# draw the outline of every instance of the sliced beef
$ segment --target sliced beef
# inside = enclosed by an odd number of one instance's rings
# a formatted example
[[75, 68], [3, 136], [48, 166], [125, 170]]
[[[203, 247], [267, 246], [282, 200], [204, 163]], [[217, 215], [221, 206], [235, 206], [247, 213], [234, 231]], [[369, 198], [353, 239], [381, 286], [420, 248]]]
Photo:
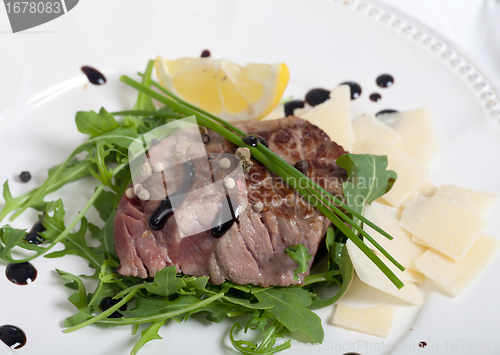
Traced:
[[[150, 149], [149, 158], [152, 163], [161, 162], [170, 173], [157, 173], [142, 182], [142, 186], [151, 193], [151, 200], [144, 201], [138, 198], [122, 197], [117, 212], [114, 231], [116, 249], [121, 262], [118, 272], [123, 275], [147, 278], [166, 266], [175, 265], [180, 273], [197, 276], [209, 276], [212, 283], [219, 284], [227, 280], [240, 284], [252, 284], [266, 287], [271, 285], [284, 286], [303, 282], [302, 274], [296, 282], [293, 277], [297, 264], [285, 252], [285, 248], [301, 243], [307, 247], [310, 254], [314, 256], [330, 222], [316, 209], [308, 204], [306, 200], [260, 163], [252, 158], [253, 169], [244, 175], [237, 169], [229, 173], [237, 183], [235, 189], [228, 192], [239, 218], [221, 238], [213, 238], [210, 229], [225, 197], [225, 191], [222, 185], [223, 172], [216, 170], [216, 163], [222, 154], [226, 154], [236, 166], [239, 162], [233, 155], [237, 147], [214, 132], [208, 131], [210, 142], [204, 146], [206, 154], [193, 137], [200, 133], [187, 129], [171, 135]], [[308, 122], [296, 117], [287, 117], [280, 120], [243, 122], [237, 126], [245, 132], [259, 135], [268, 141], [270, 148], [293, 166], [301, 159], [307, 163], [307, 176], [335, 195], [341, 196], [341, 187], [346, 172], [334, 163], [345, 151], [328, 137], [322, 130]], [[148, 221], [151, 214], [158, 206], [162, 197], [170, 191], [174, 194], [185, 178], [183, 163], [189, 159], [196, 165], [196, 180], [191, 191], [160, 230], [150, 228]], [[252, 206], [260, 201], [265, 206], [261, 212], [255, 212]]]

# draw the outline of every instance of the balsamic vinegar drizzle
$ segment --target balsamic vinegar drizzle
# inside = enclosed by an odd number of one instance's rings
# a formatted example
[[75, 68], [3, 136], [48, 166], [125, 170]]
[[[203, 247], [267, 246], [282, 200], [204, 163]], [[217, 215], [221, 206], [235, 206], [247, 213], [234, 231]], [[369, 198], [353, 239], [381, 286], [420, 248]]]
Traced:
[[[103, 312], [110, 308], [118, 303], [121, 299], [114, 299], [111, 297], [106, 297], [101, 300], [99, 307]], [[121, 312], [116, 311], [107, 317], [110, 318], [121, 318], [122, 316]], [[119, 309], [122, 311], [126, 311], [127, 309], [127, 304], [123, 304]]]
[[386, 114], [395, 113], [399, 112], [399, 111], [392, 109], [384, 109], [386, 110], [382, 110], [377, 113], [376, 112], [376, 116], [384, 115]]
[[394, 77], [389, 74], [383, 74], [379, 76], [378, 76], [376, 80], [377, 85], [382, 88], [386, 88], [391, 87], [394, 83]]
[[294, 115], [294, 110], [297, 108], [304, 108], [304, 101], [300, 100], [291, 100], [293, 101], [286, 102], [284, 105], [284, 109], [285, 117], [292, 116]]
[[242, 139], [244, 143], [253, 147], [256, 147], [259, 142], [268, 148], [269, 146], [268, 142], [262, 137], [257, 135], [251, 134]]
[[[228, 194], [226, 194], [227, 204], [221, 203], [221, 207], [218, 212], [214, 220], [214, 224], [217, 225], [211, 229], [211, 233], [213, 237], [218, 238], [222, 237], [232, 226], [235, 221], [237, 220], [237, 216], [235, 214], [230, 198]], [[226, 222], [222, 222], [223, 218], [228, 215], [228, 212], [230, 212], [232, 218]]]
[[330, 91], [322, 88], [315, 88], [308, 91], [305, 96], [305, 100], [309, 105], [313, 107], [322, 103], [329, 99]]
[[24, 240], [31, 244], [33, 244], [37, 245], [42, 243], [46, 240], [38, 234], [46, 230], [42, 223], [43, 221], [43, 216], [40, 220], [35, 223], [31, 229], [24, 238]]
[[149, 219], [149, 227], [154, 230], [159, 230], [163, 228], [169, 216], [174, 212], [175, 208], [171, 204], [169, 196], [175, 196], [184, 194], [188, 192], [191, 188], [193, 184], [195, 179], [196, 167], [192, 161], [186, 161], [184, 166], [186, 174], [185, 179], [181, 186], [176, 192], [171, 195], [166, 197], [159, 205], [151, 215]]
[[28, 281], [32, 282], [36, 279], [37, 275], [37, 271], [35, 267], [31, 263], [27, 262], [21, 263], [12, 263], [8, 265], [5, 272], [6, 276], [9, 280], [15, 284], [20, 285], [27, 285]]
[[22, 347], [26, 344], [27, 340], [26, 335], [23, 330], [18, 327], [11, 325], [2, 325], [0, 328], [0, 340], [4, 342], [8, 346], [14, 349], [18, 349]]
[[348, 81], [340, 84], [338, 85], [349, 85], [351, 94], [351, 100], [355, 100], [355, 99], [359, 98], [362, 92], [362, 88], [361, 87], [358, 83], [350, 81]]
[[381, 96], [379, 93], [372, 93], [369, 97], [369, 98], [371, 101], [376, 102], [380, 101], [382, 97]]
[[101, 85], [105, 83], [106, 83], [106, 79], [104, 75], [94, 68], [93, 68], [89, 66], [85, 66], [81, 67], [81, 69], [84, 74], [85, 74], [90, 82], [91, 83], [95, 85]]

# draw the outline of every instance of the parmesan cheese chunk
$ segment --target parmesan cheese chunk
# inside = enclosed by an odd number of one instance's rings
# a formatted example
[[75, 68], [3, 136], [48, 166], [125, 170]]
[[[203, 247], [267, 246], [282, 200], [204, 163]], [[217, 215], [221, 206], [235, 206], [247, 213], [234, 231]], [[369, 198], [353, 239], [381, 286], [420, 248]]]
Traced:
[[477, 191], [456, 186], [450, 185], [442, 185], [437, 190], [435, 194], [440, 197], [449, 201], [456, 203], [458, 206], [468, 210], [479, 217], [483, 217], [487, 211], [498, 199], [498, 195], [488, 192]]
[[421, 108], [410, 111], [401, 112], [380, 116], [380, 119], [386, 123], [402, 137], [402, 142], [397, 146], [424, 165], [428, 167], [438, 151], [439, 147], [438, 140], [430, 113], [427, 108]]
[[[370, 227], [365, 223], [363, 229], [405, 268], [409, 268], [415, 258], [421, 255], [427, 249], [415, 243], [411, 240], [411, 235], [400, 226], [401, 211], [395, 207], [387, 206], [374, 202], [370, 205], [365, 206], [365, 217], [383, 230], [390, 234], [393, 238], [391, 241]], [[371, 249], [375, 249], [367, 239], [366, 243]]]
[[428, 197], [421, 197], [407, 207], [402, 213], [401, 226], [434, 249], [457, 261], [462, 259], [483, 230], [486, 222], [469, 211], [459, 207], [454, 203], [443, 199], [437, 196]]
[[471, 285], [478, 275], [486, 266], [496, 253], [500, 246], [500, 240], [482, 233], [461, 261], [455, 261], [435, 251], [429, 250], [414, 261], [415, 265], [421, 272], [441, 286], [452, 295], [456, 296], [463, 292], [467, 287]]
[[427, 181], [424, 185], [420, 190], [417, 190], [410, 195], [406, 201], [401, 207], [400, 205], [400, 209], [404, 209], [410, 203], [414, 201], [420, 196], [424, 196], [428, 197], [432, 196], [436, 192], [437, 188], [431, 183]]
[[341, 85], [330, 91], [330, 99], [314, 107], [314, 109], [304, 114], [302, 118], [317, 126], [327, 133], [331, 140], [342, 146], [347, 151], [352, 151], [354, 139], [354, 133], [351, 120], [350, 111], [350, 89], [348, 85]]
[[356, 153], [360, 147], [369, 142], [387, 142], [396, 145], [402, 141], [402, 137], [386, 124], [371, 115], [363, 115], [355, 120], [353, 123], [353, 127], [355, 138], [353, 149]]
[[386, 338], [390, 335], [395, 316], [396, 309], [393, 307], [382, 305], [370, 307], [358, 308], [353, 308], [341, 303], [337, 303], [335, 312], [331, 320], [331, 323], [345, 328], [354, 330], [368, 334]]
[[394, 207], [399, 207], [404, 202], [416, 191], [421, 189], [427, 181], [429, 173], [427, 168], [399, 148], [389, 143], [379, 143], [369, 142], [359, 149], [358, 153], [364, 153], [376, 155], [387, 155], [388, 159], [388, 169], [396, 171], [398, 177], [392, 189], [381, 198]]
[[[422, 298], [415, 285], [411, 282], [407, 281], [402, 289], [398, 289], [376, 265], [358, 248], [354, 244], [352, 241], [348, 240], [346, 246], [355, 270], [360, 280], [365, 283], [379, 290], [416, 305], [422, 304]], [[388, 265], [389, 261], [384, 258], [380, 258]], [[402, 271], [397, 270], [396, 276]]]

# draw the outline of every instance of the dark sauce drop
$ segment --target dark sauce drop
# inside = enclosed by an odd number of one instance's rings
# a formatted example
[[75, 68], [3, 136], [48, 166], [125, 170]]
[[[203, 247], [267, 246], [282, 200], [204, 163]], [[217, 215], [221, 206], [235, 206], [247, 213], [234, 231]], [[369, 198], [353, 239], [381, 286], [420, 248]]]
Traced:
[[342, 354], [344, 355], [361, 355], [361, 354], [354, 352], [349, 352], [347, 353]]
[[298, 108], [304, 108], [304, 101], [300, 100], [293, 100], [284, 104], [284, 109], [285, 117], [292, 116], [294, 115], [294, 110]]
[[376, 116], [384, 115], [386, 114], [395, 113], [399, 112], [399, 111], [392, 109], [385, 109], [383, 110], [382, 110], [377, 113], [376, 112]]
[[5, 272], [6, 276], [9, 280], [15, 284], [20, 285], [27, 285], [29, 281], [34, 282], [37, 276], [37, 271], [35, 267], [31, 263], [27, 262], [22, 263], [13, 263], [8, 265]]
[[202, 57], [210, 57], [211, 55], [210, 51], [208, 50], [203, 50], [200, 56], [200, 57], [204, 58]]
[[306, 175], [309, 167], [308, 162], [304, 160], [300, 160], [295, 163], [294, 168], [298, 170], [304, 174], [305, 175]]
[[[211, 233], [213, 237], [218, 238], [222, 237], [231, 227], [237, 219], [237, 215], [236, 217], [229, 195], [226, 194], [227, 204], [223, 204], [216, 216], [214, 222], [215, 227], [211, 228]], [[230, 212], [232, 218], [230, 220], [223, 222], [223, 220], [227, 217]]]
[[0, 340], [4, 342], [8, 346], [14, 349], [18, 349], [22, 347], [26, 344], [27, 340], [26, 335], [23, 330], [15, 326], [11, 325], [2, 325], [0, 328]]
[[418, 342], [420, 343], [418, 344], [420, 348], [425, 348], [427, 345], [428, 344], [424, 341], [420, 341], [422, 342]]
[[[154, 230], [159, 230], [163, 228], [169, 216], [173, 213], [175, 209], [171, 204], [169, 196], [161, 201], [159, 205], [151, 215], [149, 219], [149, 227]], [[187, 161], [185, 164], [185, 168], [186, 176], [184, 181], [180, 188], [173, 194], [170, 196], [175, 196], [184, 194], [188, 192], [191, 188], [194, 182], [195, 178], [196, 169], [194, 163], [191, 161]]]
[[253, 147], [256, 147], [258, 143], [258, 139], [257, 136], [249, 135], [246, 137], [245, 137], [242, 139], [244, 143]]
[[382, 74], [376, 78], [376, 82], [378, 86], [382, 88], [386, 88], [391, 87], [394, 83], [394, 77], [388, 74]]
[[29, 181], [30, 181], [31, 177], [31, 176], [30, 172], [26, 171], [23, 171], [19, 176], [20, 181], [25, 183]]
[[90, 82], [91, 83], [95, 85], [101, 85], [105, 83], [106, 83], [106, 79], [104, 75], [94, 68], [93, 68], [89, 66], [85, 66], [81, 67], [81, 69], [84, 74], [85, 74]]
[[24, 239], [26, 241], [31, 244], [33, 244], [37, 245], [42, 243], [46, 240], [38, 234], [41, 233], [47, 229], [42, 225], [43, 221], [43, 216], [40, 220], [35, 223], [31, 229], [27, 234]]
[[314, 106], [318, 105], [324, 102], [329, 99], [330, 91], [325, 89], [320, 88], [317, 88], [309, 90], [305, 96], [305, 100], [309, 105]]
[[[106, 297], [102, 299], [99, 307], [103, 312], [110, 308], [118, 303], [121, 299], [114, 299], [111, 297]], [[122, 316], [121, 312], [116, 311], [107, 317], [110, 318], [121, 318]], [[127, 304], [123, 304], [119, 309], [122, 311], [126, 311], [127, 309]]]
[[369, 98], [371, 101], [376, 102], [380, 101], [382, 97], [381, 96], [379, 93], [372, 93], [369, 97]]
[[351, 100], [354, 100], [360, 97], [362, 90], [361, 86], [355, 82], [348, 81], [340, 84], [338, 85], [349, 85], [351, 94]]

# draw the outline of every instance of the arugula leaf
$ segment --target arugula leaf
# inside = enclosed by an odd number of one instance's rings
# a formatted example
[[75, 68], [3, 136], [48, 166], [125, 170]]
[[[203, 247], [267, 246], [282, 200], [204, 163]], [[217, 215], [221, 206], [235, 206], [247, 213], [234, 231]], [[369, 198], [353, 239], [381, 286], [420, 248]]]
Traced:
[[[270, 355], [287, 349], [291, 347], [291, 340], [288, 340], [281, 344], [275, 347], [276, 339], [279, 337], [283, 337], [287, 332], [279, 322], [277, 322], [266, 330], [263, 330], [263, 342], [259, 345], [253, 343], [253, 342], [241, 340], [235, 340], [233, 334], [234, 329], [241, 330], [241, 326], [239, 323], [235, 323], [232, 327], [229, 333], [230, 340], [234, 348], [236, 349], [245, 355]], [[248, 328], [248, 322], [245, 328], [245, 333]]]
[[102, 107], [98, 113], [91, 111], [86, 112], [82, 111], [77, 112], [75, 120], [78, 130], [82, 133], [90, 135], [91, 138], [94, 138], [103, 134], [114, 130], [119, 127], [119, 125], [112, 114], [109, 113]]
[[367, 154], [345, 154], [337, 159], [336, 164], [347, 171], [349, 181], [344, 182], [343, 187], [344, 195], [349, 206], [354, 208], [358, 211], [363, 211], [365, 204], [371, 204], [371, 202], [387, 193], [393, 186], [397, 177], [397, 173], [391, 170], [386, 170], [387, 166], [387, 156], [378, 156]]
[[298, 273], [302, 274], [306, 272], [308, 268], [308, 262], [312, 259], [312, 255], [308, 251], [307, 247], [300, 243], [296, 245], [286, 248], [285, 251], [290, 257], [290, 258], [298, 263], [298, 267], [294, 271], [293, 279], [298, 282]]
[[322, 308], [333, 304], [340, 300], [345, 294], [349, 288], [352, 282], [354, 274], [354, 269], [345, 245], [345, 243], [335, 241], [335, 235], [332, 227], [329, 227], [326, 236], [326, 244], [330, 259], [330, 270], [338, 268], [340, 271], [341, 280], [340, 287], [336, 294], [330, 298], [323, 300], [318, 297], [314, 298], [311, 308]]
[[87, 295], [85, 286], [81, 278], [70, 273], [57, 269], [56, 270], [62, 278], [70, 282], [65, 285], [68, 287], [74, 289], [76, 288], [77, 292], [74, 293], [68, 298], [73, 305], [80, 311], [74, 315], [67, 318], [64, 323], [65, 327], [73, 326], [81, 323], [91, 318], [92, 318], [91, 309], [88, 304], [87, 300], [88, 296]]
[[4, 225], [0, 230], [0, 259], [10, 262], [13, 261], [12, 255], [11, 254], [11, 250], [17, 245], [23, 242], [23, 238], [24, 238], [26, 234], [26, 230], [16, 229], [13, 228], [8, 225]]
[[145, 289], [154, 294], [162, 296], [167, 296], [172, 295], [178, 292], [185, 285], [184, 281], [180, 278], [176, 277], [176, 266], [170, 266], [162, 269], [155, 274], [154, 279], [152, 283], [144, 282]]
[[102, 229], [98, 227], [91, 223], [89, 223], [89, 228], [92, 237], [100, 242], [100, 246], [91, 249], [97, 254], [104, 254], [106, 257], [106, 253], [115, 260], [118, 260], [116, 253], [114, 241], [114, 236], [113, 232], [115, 215], [116, 215], [116, 211], [112, 211], [104, 225]]
[[164, 339], [158, 334], [160, 327], [164, 325], [167, 320], [166, 318], [165, 320], [159, 321], [154, 323], [149, 327], [145, 330], [141, 332], [141, 334], [140, 338], [131, 351], [130, 355], [136, 355], [139, 350], [148, 342], [154, 340], [159, 340]]
[[293, 332], [299, 330], [307, 335], [316, 343], [322, 343], [324, 336], [323, 329], [321, 325], [321, 320], [317, 315], [307, 308], [312, 302], [310, 293], [301, 288], [294, 287], [274, 288], [266, 289], [261, 292], [256, 293], [255, 297], [260, 301], [274, 306], [266, 311], [275, 317], [277, 321], [284, 325], [287, 329]]
[[138, 297], [137, 299], [135, 309], [128, 311], [120, 311], [124, 316], [128, 318], [156, 316], [165, 313], [178, 311], [201, 302], [201, 300], [196, 297], [189, 295], [181, 295], [174, 300], [170, 300], [167, 298]]
[[[89, 262], [89, 266], [95, 269], [94, 277], [97, 276], [102, 264], [104, 261], [104, 257], [102, 254], [98, 254], [88, 246], [85, 239], [85, 235], [88, 229], [88, 223], [85, 217], [81, 221], [80, 229], [74, 233], [69, 233], [66, 238], [61, 241], [65, 248], [59, 251], [52, 252], [44, 256], [47, 258], [54, 258], [61, 257], [68, 254], [78, 255], [84, 258]], [[61, 233], [64, 228], [64, 221], [56, 221], [62, 224]], [[46, 232], [51, 232], [53, 227], [50, 225]], [[45, 231], [41, 234], [45, 239]], [[45, 220], [47, 216], [44, 220], [44, 227], [45, 225]]]

